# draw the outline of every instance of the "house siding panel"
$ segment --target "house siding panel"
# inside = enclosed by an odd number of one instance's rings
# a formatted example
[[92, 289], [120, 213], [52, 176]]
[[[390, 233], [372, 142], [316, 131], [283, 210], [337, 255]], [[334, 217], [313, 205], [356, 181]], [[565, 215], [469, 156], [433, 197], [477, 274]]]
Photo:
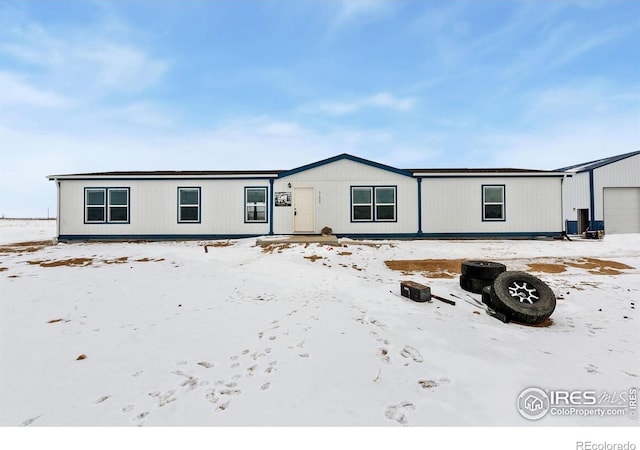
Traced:
[[[427, 178], [422, 181], [422, 220], [424, 233], [504, 234], [521, 233], [558, 233], [562, 232], [561, 213], [561, 182], [559, 178], [537, 177], [471, 177], [469, 178]], [[482, 221], [482, 185], [505, 185], [505, 221]]]
[[[314, 232], [319, 233], [324, 226], [331, 227], [335, 234], [398, 234], [417, 233], [417, 181], [413, 178], [346, 159], [343, 159], [275, 180], [274, 192], [293, 192], [294, 187], [313, 187], [315, 198], [315, 223]], [[396, 222], [362, 222], [356, 223], [351, 221], [351, 203], [350, 194], [352, 186], [395, 186], [397, 195]], [[279, 234], [293, 234], [293, 207], [275, 207], [274, 212], [274, 233]]]
[[[269, 223], [244, 223], [244, 187], [249, 186], [269, 186], [268, 180], [206, 180], [170, 179], [166, 180], [66, 180], [61, 183], [60, 235], [86, 235], [119, 236], [160, 235], [164, 236], [185, 235], [267, 234], [269, 230]], [[130, 191], [130, 224], [84, 224], [84, 191], [85, 187], [128, 187]], [[178, 223], [178, 202], [177, 195], [178, 187], [201, 187], [201, 223]]]

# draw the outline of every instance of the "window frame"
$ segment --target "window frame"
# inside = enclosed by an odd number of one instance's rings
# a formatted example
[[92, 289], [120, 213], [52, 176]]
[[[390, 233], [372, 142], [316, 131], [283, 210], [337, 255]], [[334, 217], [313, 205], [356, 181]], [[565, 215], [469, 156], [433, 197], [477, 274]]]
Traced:
[[[130, 187], [84, 187], [84, 224], [130, 224], [130, 214], [131, 206], [130, 191]], [[90, 191], [101, 191], [103, 194], [103, 203], [99, 205], [90, 205], [88, 202], [88, 196]], [[126, 191], [126, 204], [112, 204], [110, 193], [114, 191]], [[126, 220], [114, 220], [111, 218], [112, 212], [112, 208], [126, 208]], [[103, 220], [89, 220], [88, 208], [101, 208], [103, 213]]]
[[[197, 224], [201, 223], [201, 213], [202, 195], [200, 186], [177, 186], [177, 223], [182, 224]], [[181, 191], [196, 191], [198, 195], [198, 200], [196, 204], [190, 203], [182, 203], [181, 198]], [[192, 208], [197, 207], [197, 219], [193, 220], [191, 219], [187, 220], [182, 218], [182, 208]]]
[[[398, 218], [398, 210], [397, 189], [397, 185], [354, 185], [350, 187], [350, 214], [352, 223], [390, 223], [397, 222]], [[354, 203], [354, 191], [358, 189], [368, 189], [371, 194], [371, 203]], [[377, 193], [379, 189], [391, 189], [393, 192], [393, 202], [391, 203], [377, 201]], [[372, 209], [368, 219], [355, 219], [355, 206], [368, 206]], [[378, 206], [393, 206], [393, 218], [389, 219], [383, 219], [378, 216]]]
[[[506, 222], [506, 185], [502, 184], [482, 184], [482, 222]], [[502, 202], [490, 202], [486, 200], [486, 188], [501, 188], [502, 192]], [[495, 218], [487, 217], [486, 212], [486, 206], [495, 206], [497, 205], [501, 206], [501, 217]]]
[[[269, 223], [269, 188], [266, 186], [244, 186], [244, 206], [243, 211], [244, 223], [248, 224], [252, 224], [256, 223], [260, 224]], [[264, 219], [249, 219], [248, 210], [249, 205], [248, 200], [248, 194], [250, 190], [260, 190], [264, 192]], [[254, 207], [263, 204], [260, 202], [254, 202]]]

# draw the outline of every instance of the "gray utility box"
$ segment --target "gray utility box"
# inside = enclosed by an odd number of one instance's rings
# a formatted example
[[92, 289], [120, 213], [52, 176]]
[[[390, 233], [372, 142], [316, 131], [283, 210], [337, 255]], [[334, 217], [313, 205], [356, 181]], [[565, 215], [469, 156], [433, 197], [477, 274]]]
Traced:
[[401, 295], [417, 302], [425, 302], [431, 300], [431, 293], [429, 287], [412, 281], [402, 281], [400, 284], [401, 291]]

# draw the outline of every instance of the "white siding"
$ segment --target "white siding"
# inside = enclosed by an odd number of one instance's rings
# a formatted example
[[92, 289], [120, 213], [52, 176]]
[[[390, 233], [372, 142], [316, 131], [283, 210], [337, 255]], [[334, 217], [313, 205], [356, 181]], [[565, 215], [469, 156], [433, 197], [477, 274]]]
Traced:
[[[295, 187], [313, 187], [315, 196], [315, 233], [319, 233], [324, 226], [332, 227], [334, 234], [400, 234], [417, 232], [417, 181], [410, 177], [346, 159], [342, 159], [284, 177], [275, 181], [274, 192], [293, 192]], [[351, 222], [351, 186], [397, 186], [397, 222]], [[293, 234], [293, 207], [274, 207], [274, 234]]]
[[[561, 179], [548, 177], [474, 177], [472, 178], [425, 178], [422, 183], [422, 201], [423, 233], [549, 233], [562, 232], [561, 205]], [[482, 185], [505, 185], [505, 221], [482, 221], [482, 189]]]
[[563, 191], [564, 201], [563, 205], [564, 213], [564, 220], [574, 221], [578, 220], [577, 214], [578, 209], [590, 209], [589, 178], [589, 174], [587, 172], [575, 174], [571, 177], [565, 178], [563, 185]]
[[604, 188], [617, 187], [640, 187], [640, 155], [636, 155], [599, 168], [594, 170], [594, 186], [595, 220], [604, 220]]
[[623, 187], [621, 188], [604, 188], [604, 212], [605, 230], [608, 234], [629, 233], [640, 233], [640, 188], [630, 187]]
[[[211, 235], [244, 234], [267, 234], [269, 230], [269, 223], [244, 223], [244, 187], [269, 186], [268, 180], [187, 180], [166, 179], [162, 180], [65, 180], [61, 182], [60, 235], [170, 235], [203, 234]], [[84, 189], [88, 187], [128, 187], [130, 191], [130, 224], [84, 224]], [[177, 193], [178, 187], [201, 187], [201, 223], [178, 223], [178, 206]]]
[[[577, 213], [579, 209], [589, 209], [589, 218], [598, 221], [605, 221], [605, 202], [604, 191], [609, 188], [615, 188], [640, 187], [640, 155], [636, 155], [593, 169], [593, 213], [591, 209], [590, 199], [591, 193], [588, 171], [575, 174], [565, 180], [563, 190], [564, 211], [563, 215], [565, 220], [577, 221]], [[605, 229], [609, 228], [605, 222]]]

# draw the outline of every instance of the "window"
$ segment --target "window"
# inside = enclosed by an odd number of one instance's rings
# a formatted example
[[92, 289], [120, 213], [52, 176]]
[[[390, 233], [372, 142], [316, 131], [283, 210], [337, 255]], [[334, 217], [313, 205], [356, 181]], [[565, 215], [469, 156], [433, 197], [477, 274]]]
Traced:
[[505, 221], [505, 185], [483, 185], [483, 221]]
[[372, 196], [373, 187], [352, 187], [352, 221], [373, 221], [373, 206]]
[[201, 187], [178, 187], [178, 223], [200, 223], [200, 209]]
[[90, 223], [104, 223], [106, 220], [105, 208], [106, 204], [105, 200], [106, 190], [104, 189], [85, 189], [85, 222]]
[[396, 187], [392, 186], [360, 186], [351, 188], [351, 217], [352, 221], [396, 221]]
[[129, 188], [85, 188], [85, 223], [129, 223]]
[[247, 187], [245, 190], [245, 223], [263, 223], [267, 222], [267, 187]]

